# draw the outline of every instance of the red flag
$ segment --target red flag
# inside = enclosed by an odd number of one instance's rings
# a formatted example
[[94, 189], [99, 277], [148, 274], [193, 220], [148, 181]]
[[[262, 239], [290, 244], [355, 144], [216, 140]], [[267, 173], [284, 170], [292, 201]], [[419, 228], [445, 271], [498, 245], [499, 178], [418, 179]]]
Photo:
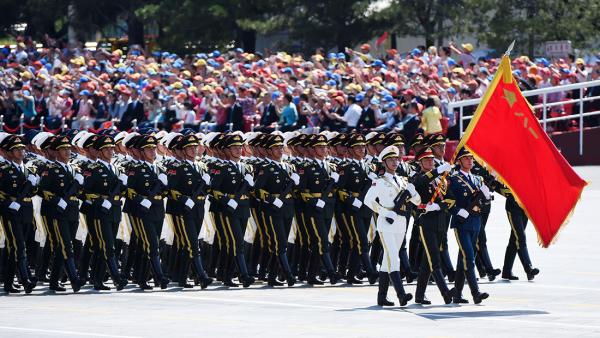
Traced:
[[494, 78], [476, 111], [458, 147], [463, 145], [473, 153], [476, 158], [498, 173], [499, 179], [510, 188], [519, 204], [524, 210], [535, 227], [542, 246], [547, 247], [552, 243], [561, 227], [566, 223], [581, 195], [583, 189], [587, 183], [577, 174], [556, 148], [539, 123], [533, 112], [532, 108], [523, 96], [512, 74], [509, 57], [504, 56]]
[[379, 37], [376, 42], [376, 46], [379, 47], [385, 42], [388, 36], [388, 32], [387, 31], [383, 33], [382, 36]]

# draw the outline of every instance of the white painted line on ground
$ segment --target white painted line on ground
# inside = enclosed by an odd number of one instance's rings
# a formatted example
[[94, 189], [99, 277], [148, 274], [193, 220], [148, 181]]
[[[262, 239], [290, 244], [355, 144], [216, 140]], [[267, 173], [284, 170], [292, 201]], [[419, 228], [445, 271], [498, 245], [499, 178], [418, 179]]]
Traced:
[[75, 331], [55, 330], [30, 328], [18, 327], [0, 326], [0, 330], [15, 331], [29, 332], [33, 332], [48, 335], [68, 335], [79, 336], [100, 337], [123, 338], [141, 338], [138, 336], [128, 336], [118, 335], [102, 334], [85, 332]]

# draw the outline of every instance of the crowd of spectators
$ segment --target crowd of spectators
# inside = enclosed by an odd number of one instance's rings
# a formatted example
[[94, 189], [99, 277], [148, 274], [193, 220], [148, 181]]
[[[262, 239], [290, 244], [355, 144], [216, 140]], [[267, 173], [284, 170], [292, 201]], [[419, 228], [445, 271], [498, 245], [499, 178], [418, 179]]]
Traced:
[[[347, 49], [342, 54], [317, 50], [313, 55], [291, 54], [284, 52], [268, 54], [246, 52], [240, 48], [192, 55], [178, 55], [163, 51], [146, 51], [133, 45], [125, 53], [121, 50], [63, 48], [50, 41], [44, 41], [43, 48], [36, 48], [34, 41], [21, 37], [14, 48], [7, 46], [0, 49], [0, 114], [5, 131], [16, 132], [22, 128], [42, 128], [53, 132], [62, 128], [95, 129], [113, 126], [122, 130], [149, 125], [168, 130], [187, 128], [210, 131], [242, 130], [283, 131], [305, 128], [309, 130], [399, 130], [409, 141], [418, 130], [430, 134], [442, 132], [452, 139], [458, 139], [457, 111], [448, 111], [448, 103], [483, 96], [501, 59], [474, 56], [474, 47], [470, 44], [431, 47], [419, 46], [405, 53], [390, 49], [376, 57], [369, 44], [363, 44], [357, 50]], [[586, 62], [580, 58], [550, 59], [521, 56], [513, 59], [513, 72], [523, 90], [595, 80], [600, 77], [600, 61]], [[578, 113], [578, 105], [567, 101], [580, 96], [577, 90], [548, 95], [547, 102], [568, 102], [549, 109], [550, 117]], [[578, 128], [577, 121], [549, 124], [549, 129], [557, 131]], [[585, 103], [585, 111], [600, 110], [600, 99]], [[600, 87], [593, 87], [583, 92], [585, 96], [600, 96]], [[598, 126], [598, 118], [589, 118], [585, 126]], [[537, 104], [542, 98], [532, 96], [531, 103]], [[473, 107], [465, 109], [466, 114], [472, 113]]]

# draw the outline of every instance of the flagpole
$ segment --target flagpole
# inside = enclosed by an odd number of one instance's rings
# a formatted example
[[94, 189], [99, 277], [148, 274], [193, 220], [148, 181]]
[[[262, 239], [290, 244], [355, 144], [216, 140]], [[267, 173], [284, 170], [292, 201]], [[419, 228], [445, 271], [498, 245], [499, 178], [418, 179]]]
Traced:
[[[430, 204], [434, 202], [438, 195], [440, 191], [442, 184], [444, 184], [449, 173], [450, 172], [444, 172], [444, 173], [441, 178], [439, 184], [437, 184], [436, 189], [429, 202]], [[509, 57], [514, 47], [515, 43], [516, 40], [513, 40], [509, 46], [504, 54], [505, 56]], [[450, 164], [452, 165], [455, 161], [457, 155], [461, 147], [457, 146], [451, 158]], [[462, 118], [462, 116], [459, 117]], [[459, 144], [460, 146], [460, 141]]]

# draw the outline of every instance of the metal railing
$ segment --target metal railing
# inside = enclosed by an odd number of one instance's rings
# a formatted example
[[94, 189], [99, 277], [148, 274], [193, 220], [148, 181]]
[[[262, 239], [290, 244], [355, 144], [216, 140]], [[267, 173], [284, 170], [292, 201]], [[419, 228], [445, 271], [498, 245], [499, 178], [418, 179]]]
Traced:
[[[547, 127], [550, 122], [578, 119], [579, 135], [579, 154], [583, 156], [583, 130], [584, 132], [583, 118], [591, 116], [600, 115], [600, 110], [593, 111], [584, 113], [584, 103], [589, 101], [600, 100], [600, 96], [596, 96], [584, 97], [584, 90], [591, 87], [600, 86], [600, 80], [591, 81], [532, 90], [522, 92], [525, 97], [536, 96], [541, 96], [542, 103], [533, 105], [534, 110], [541, 110], [541, 115], [540, 122], [547, 133], [548, 131]], [[453, 111], [458, 109], [458, 120], [460, 136], [464, 134], [464, 122], [473, 118], [473, 115], [464, 115], [464, 107], [477, 106], [480, 102], [482, 98], [451, 102], [448, 103], [448, 111]], [[550, 107], [579, 103], [579, 112], [566, 116], [547, 118]], [[573, 91], [578, 89], [580, 98], [554, 102], [548, 102], [548, 94]]]

